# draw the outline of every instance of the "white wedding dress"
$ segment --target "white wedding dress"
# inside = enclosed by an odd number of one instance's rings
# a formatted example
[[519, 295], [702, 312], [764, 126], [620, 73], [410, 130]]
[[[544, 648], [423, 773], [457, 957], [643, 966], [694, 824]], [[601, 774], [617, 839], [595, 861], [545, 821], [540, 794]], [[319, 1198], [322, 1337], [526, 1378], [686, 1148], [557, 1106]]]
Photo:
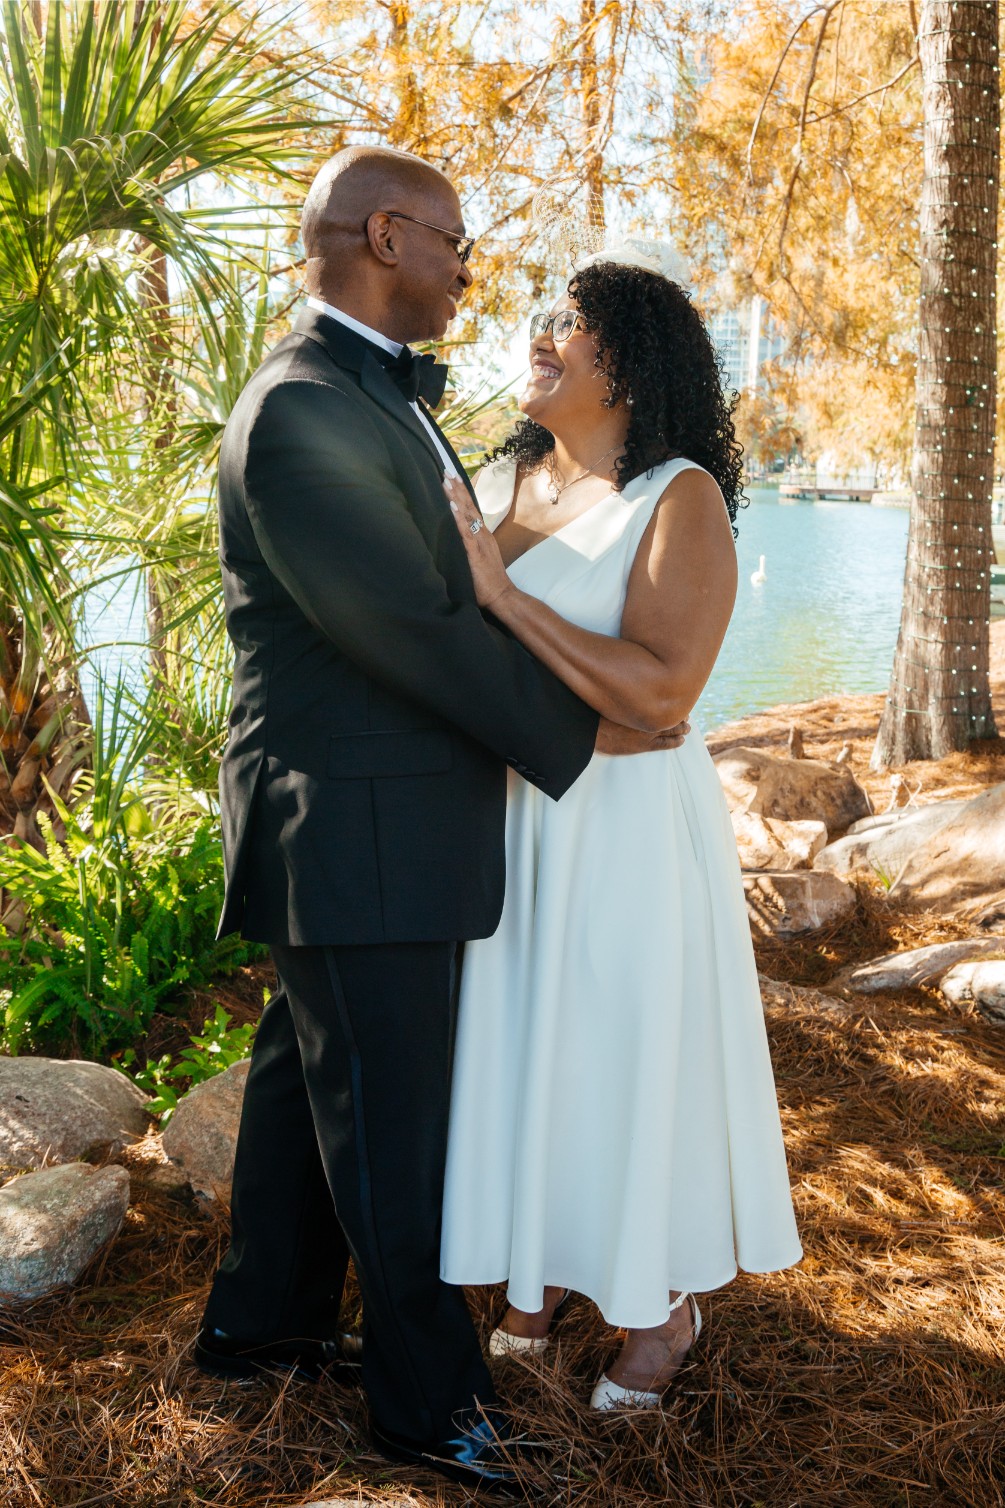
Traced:
[[[745, 1271], [785, 1269], [801, 1258], [734, 835], [720, 782], [698, 726], [694, 724], [681, 748], [632, 756], [597, 756], [558, 803], [510, 772], [506, 833], [507, 885], [503, 915], [495, 935], [465, 947], [453, 1075], [440, 1274], [450, 1283], [479, 1285], [508, 1280], [509, 1302], [530, 1313], [542, 1308], [545, 1284], [588, 1295], [613, 1326], [651, 1327], [669, 1318], [669, 1290], [711, 1290]], [[660, 496], [674, 475], [695, 463], [679, 457], [610, 494], [510, 565], [513, 582], [583, 628], [617, 636], [633, 558]], [[497, 527], [511, 507], [516, 463], [505, 459], [480, 473], [476, 490], [489, 527]]]

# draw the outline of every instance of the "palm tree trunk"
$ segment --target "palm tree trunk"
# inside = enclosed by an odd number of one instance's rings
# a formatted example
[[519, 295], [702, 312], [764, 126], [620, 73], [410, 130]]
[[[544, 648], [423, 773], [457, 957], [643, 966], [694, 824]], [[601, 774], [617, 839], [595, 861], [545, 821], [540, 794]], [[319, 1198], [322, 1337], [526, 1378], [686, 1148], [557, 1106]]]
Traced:
[[920, 13], [919, 46], [923, 80], [924, 168], [920, 222], [921, 280], [912, 503], [901, 621], [890, 687], [872, 759], [874, 769], [963, 750], [973, 739], [996, 737], [989, 685], [990, 566], [994, 558], [991, 528], [996, 399], [996, 233], [999, 175], [998, 1], [924, 0]]
[[[162, 249], [149, 245], [149, 257], [142, 289], [143, 301], [151, 315], [153, 331], [148, 350], [145, 378], [147, 420], [156, 427], [153, 444], [158, 449], [163, 449], [172, 442], [177, 403], [171, 371], [171, 337], [168, 323], [170, 316], [167, 258]], [[150, 568], [146, 575], [147, 609], [146, 613], [149, 648], [149, 668], [151, 679], [166, 695], [169, 685], [163, 596], [157, 572]]]
[[[151, 317], [152, 332], [145, 365], [146, 410], [148, 422], [155, 426], [154, 445], [157, 450], [166, 448], [173, 439], [177, 406], [177, 399], [171, 369], [170, 303], [167, 255], [163, 250], [142, 239], [139, 247], [148, 249], [149, 255], [141, 289], [141, 298]], [[169, 689], [168, 660], [165, 627], [164, 597], [160, 580], [155, 570], [149, 568], [146, 574], [146, 613], [150, 680], [167, 699]], [[156, 43], [163, 24], [158, 16], [151, 30], [151, 42]], [[141, 7], [137, 7], [133, 35], [138, 31], [141, 19]]]
[[[43, 850], [44, 846], [37, 818], [42, 811], [51, 818], [56, 838], [63, 837], [63, 825], [51, 797], [67, 800], [72, 776], [87, 763], [90, 720], [79, 686], [75, 667], [60, 664], [57, 645], [51, 645], [48, 659], [19, 613], [9, 610], [0, 614], [0, 834]], [[3, 896], [0, 891], [0, 914], [6, 919]]]

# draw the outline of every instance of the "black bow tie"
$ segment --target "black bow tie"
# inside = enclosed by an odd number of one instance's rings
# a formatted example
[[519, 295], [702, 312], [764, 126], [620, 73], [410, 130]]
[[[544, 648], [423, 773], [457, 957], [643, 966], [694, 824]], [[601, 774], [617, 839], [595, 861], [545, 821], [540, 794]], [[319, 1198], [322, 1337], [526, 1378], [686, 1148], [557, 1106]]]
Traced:
[[417, 354], [406, 345], [397, 356], [386, 364], [386, 370], [409, 402], [413, 402], [420, 396], [430, 407], [435, 407], [443, 398], [449, 367], [444, 363], [439, 363], [432, 354]]

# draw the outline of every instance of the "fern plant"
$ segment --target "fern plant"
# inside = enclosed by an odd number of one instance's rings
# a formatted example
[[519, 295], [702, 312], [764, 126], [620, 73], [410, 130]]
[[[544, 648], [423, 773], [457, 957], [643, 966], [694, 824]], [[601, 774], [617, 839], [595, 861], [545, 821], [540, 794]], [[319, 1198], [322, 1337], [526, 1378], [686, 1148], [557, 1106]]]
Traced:
[[223, 892], [223, 860], [216, 817], [191, 792], [152, 778], [143, 767], [157, 725], [145, 708], [129, 711], [121, 684], [109, 699], [101, 689], [96, 701], [92, 766], [75, 784], [73, 808], [54, 797], [60, 835], [44, 815], [38, 820], [43, 847], [0, 845], [0, 888], [25, 925], [18, 935], [0, 937], [0, 1000], [3, 1006], [4, 1047], [8, 1052], [57, 1045], [95, 1056], [133, 1043], [159, 1005], [187, 984], [205, 982], [213, 973], [248, 960], [259, 951], [235, 938], [214, 939]]

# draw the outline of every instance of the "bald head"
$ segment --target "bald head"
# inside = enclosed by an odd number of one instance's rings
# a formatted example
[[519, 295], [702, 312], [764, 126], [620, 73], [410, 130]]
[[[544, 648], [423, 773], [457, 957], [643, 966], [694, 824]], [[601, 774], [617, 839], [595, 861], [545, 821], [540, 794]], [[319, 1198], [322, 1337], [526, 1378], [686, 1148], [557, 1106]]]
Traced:
[[472, 279], [460, 259], [459, 244], [466, 233], [459, 198], [446, 175], [411, 154], [384, 147], [358, 145], [337, 153], [318, 172], [307, 195], [301, 221], [307, 291], [396, 340], [440, 339]]
[[[350, 261], [366, 249], [359, 235], [371, 215], [377, 211], [393, 209], [422, 214], [422, 206], [456, 207], [456, 194], [445, 174], [412, 154], [377, 146], [346, 147], [323, 165], [314, 179], [306, 197], [301, 220], [302, 241], [308, 262]], [[308, 265], [308, 282], [310, 286], [312, 269]]]

